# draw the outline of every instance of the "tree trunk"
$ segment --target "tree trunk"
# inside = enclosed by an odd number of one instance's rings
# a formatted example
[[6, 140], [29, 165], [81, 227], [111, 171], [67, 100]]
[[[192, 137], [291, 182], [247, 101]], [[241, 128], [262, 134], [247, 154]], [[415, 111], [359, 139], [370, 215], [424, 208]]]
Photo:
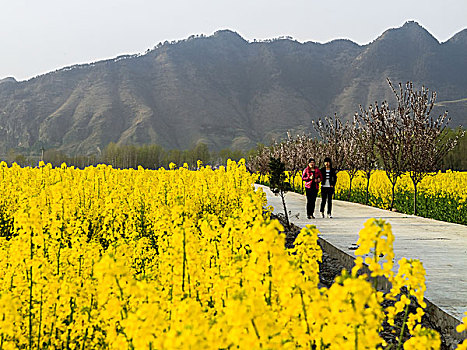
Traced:
[[411, 175], [411, 179], [413, 183], [414, 189], [413, 207], [413, 215], [417, 215], [417, 187], [419, 182], [416, 177], [412, 177]]
[[352, 187], [352, 183], [353, 177], [349, 175], [350, 181], [349, 188], [348, 197], [348, 201], [351, 201], [351, 195]]
[[395, 187], [397, 180], [396, 181], [392, 183], [392, 195], [390, 209], [392, 211], [394, 206], [395, 194]]
[[285, 199], [285, 194], [282, 190], [280, 193], [280, 194], [282, 201], [285, 217], [287, 226], [287, 230], [290, 231], [290, 225], [287, 211]]
[[393, 210], [394, 206], [395, 196], [395, 187], [399, 176], [396, 176], [391, 173], [387, 171], [386, 170], [386, 174], [392, 186], [392, 196], [391, 201], [390, 210]]
[[294, 172], [293, 183], [293, 189], [295, 193], [296, 189], [295, 183], [296, 177], [298, 173], [298, 171], [296, 171]]
[[366, 197], [365, 204], [368, 205], [369, 197], [369, 189], [371, 173], [370, 172], [367, 176], [367, 180], [366, 193]]
[[414, 196], [413, 205], [414, 211], [414, 215], [417, 215], [417, 184], [414, 183]]

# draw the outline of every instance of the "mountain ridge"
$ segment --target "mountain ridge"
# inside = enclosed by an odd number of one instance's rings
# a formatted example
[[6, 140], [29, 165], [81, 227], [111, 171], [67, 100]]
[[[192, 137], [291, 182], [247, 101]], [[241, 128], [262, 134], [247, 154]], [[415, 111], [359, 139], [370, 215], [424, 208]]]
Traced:
[[[337, 39], [323, 44], [314, 42], [301, 43], [288, 37], [250, 42], [231, 30], [219, 30], [211, 36], [192, 36], [185, 40], [161, 44], [143, 54], [123, 55], [111, 59], [66, 67], [23, 81], [8, 78], [0, 80], [0, 154], [12, 148], [35, 152], [42, 147], [59, 149], [71, 154], [90, 154], [112, 142], [126, 144], [156, 143], [166, 148], [188, 148], [202, 141], [214, 150], [230, 147], [244, 150], [283, 137], [287, 131], [306, 132], [311, 130], [311, 120], [336, 113], [350, 119], [360, 104], [364, 106], [385, 99], [391, 101], [392, 93], [386, 82], [387, 76], [395, 83], [412, 80], [418, 88], [422, 84], [438, 93], [438, 102], [466, 99], [467, 85], [466, 72], [467, 30], [461, 31], [442, 44], [416, 22], [408, 22], [399, 28], [389, 29], [369, 44], [361, 45], [346, 39]], [[464, 103], [440, 103], [435, 111], [439, 114], [446, 104], [454, 117], [451, 126], [467, 125], [467, 108]]]

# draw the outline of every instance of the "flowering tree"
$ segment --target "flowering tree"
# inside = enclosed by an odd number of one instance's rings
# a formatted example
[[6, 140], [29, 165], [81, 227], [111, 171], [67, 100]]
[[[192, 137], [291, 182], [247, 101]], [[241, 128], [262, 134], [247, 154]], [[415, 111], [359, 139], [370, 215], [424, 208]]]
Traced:
[[[260, 177], [270, 173], [270, 157], [276, 158], [284, 163], [287, 179], [295, 191], [296, 187], [295, 180], [298, 174], [308, 165], [308, 160], [311, 156], [316, 159], [317, 164], [321, 163], [325, 156], [327, 147], [321, 142], [311, 137], [311, 135], [293, 135], [287, 132], [287, 138], [281, 142], [274, 142], [271, 146], [267, 147], [259, 145], [255, 152], [250, 155], [248, 163], [251, 170], [260, 174]], [[303, 181], [302, 184], [302, 193], [303, 191]]]
[[463, 131], [459, 130], [453, 135], [449, 137], [446, 131], [446, 127], [449, 122], [447, 115], [447, 111], [435, 118], [430, 116], [436, 100], [437, 92], [431, 92], [423, 86], [420, 90], [415, 90], [412, 82], [407, 82], [404, 88], [400, 82], [397, 92], [388, 78], [388, 82], [396, 97], [398, 105], [396, 114], [400, 116], [402, 125], [405, 131], [404, 136], [406, 167], [414, 186], [413, 210], [415, 215], [417, 214], [417, 186], [429, 173], [440, 169], [443, 159], [449, 151], [453, 149], [458, 142], [459, 138], [463, 136]]
[[387, 176], [392, 186], [392, 195], [390, 209], [394, 207], [395, 187], [397, 181], [405, 171], [407, 162], [406, 151], [405, 135], [408, 131], [403, 122], [400, 114], [404, 112], [399, 109], [394, 110], [390, 109], [388, 102], [385, 101], [380, 105], [376, 102], [365, 110], [361, 109], [361, 118], [364, 122], [369, 132], [374, 135], [376, 148]]
[[358, 124], [356, 119], [354, 118], [354, 122], [345, 124], [346, 129], [343, 135], [343, 140], [341, 141], [344, 145], [342, 152], [344, 157], [344, 170], [348, 173], [349, 177], [349, 183], [348, 200], [351, 200], [352, 182], [356, 175], [358, 171], [362, 168], [363, 164], [363, 158], [361, 154], [359, 135]]
[[317, 122], [311, 121], [314, 127], [321, 139], [326, 145], [326, 150], [333, 161], [334, 166], [337, 172], [344, 169], [346, 160], [348, 156], [347, 147], [348, 147], [349, 123], [347, 120], [344, 124], [335, 113], [334, 118], [326, 116], [323, 121], [320, 117]]
[[342, 122], [335, 113], [334, 118], [326, 117], [324, 119], [324, 123], [320, 118], [317, 123], [312, 122], [315, 128], [325, 145], [326, 154], [330, 156], [336, 169], [336, 172], [345, 170], [349, 175], [350, 184], [348, 194], [348, 199], [350, 200], [352, 188], [352, 182], [361, 166], [360, 158], [356, 156], [358, 152], [357, 127], [356, 121], [350, 122], [348, 121]]
[[281, 143], [281, 159], [284, 163], [287, 171], [288, 171], [289, 182], [291, 185], [293, 190], [295, 190], [295, 180], [296, 176], [306, 165], [306, 156], [304, 153], [305, 149], [304, 147], [305, 136], [297, 135], [294, 138], [288, 131], [287, 135], [287, 139]]
[[271, 151], [270, 148], [263, 145], [258, 145], [257, 149], [253, 154], [249, 156], [248, 163], [250, 170], [256, 173], [259, 173], [260, 178], [260, 182], [262, 182], [262, 177], [269, 173], [269, 160]]
[[[354, 156], [359, 167], [367, 181], [366, 186], [366, 193], [365, 204], [368, 204], [369, 198], [369, 191], [370, 179], [372, 174], [376, 168], [377, 164], [377, 156], [375, 150], [375, 136], [365, 124], [360, 122], [361, 115], [356, 114], [355, 119], [355, 132], [354, 136], [357, 144], [356, 152]], [[360, 108], [362, 115], [364, 112], [361, 106]]]
[[317, 164], [321, 164], [325, 154], [323, 143], [311, 137], [311, 135], [297, 135], [293, 136], [289, 133], [287, 133], [287, 139], [276, 147], [280, 150], [276, 153], [284, 163], [289, 175], [289, 181], [295, 191], [295, 179], [298, 173], [302, 171], [307, 166], [309, 157], [315, 158]]

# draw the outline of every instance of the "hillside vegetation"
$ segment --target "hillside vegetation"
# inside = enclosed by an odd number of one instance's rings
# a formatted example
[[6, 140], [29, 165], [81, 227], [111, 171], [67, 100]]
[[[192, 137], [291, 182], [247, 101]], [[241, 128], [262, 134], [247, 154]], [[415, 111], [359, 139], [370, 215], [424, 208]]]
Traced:
[[71, 154], [96, 154], [111, 142], [118, 144], [157, 144], [167, 149], [187, 149], [201, 143], [216, 151], [226, 148], [247, 150], [259, 143], [268, 144], [274, 139], [283, 137], [288, 129], [294, 132], [310, 131], [310, 121], [335, 113], [349, 119], [358, 109], [360, 104], [365, 106], [377, 100], [390, 99], [392, 94], [386, 83], [386, 76], [395, 82], [413, 81], [439, 93], [436, 114], [448, 109], [452, 118], [451, 126], [467, 125], [467, 81], [461, 72], [467, 72], [467, 30], [463, 30], [444, 43], [440, 43], [416, 22], [407, 22], [403, 27], [388, 30], [370, 44], [361, 46], [347, 40], [337, 40], [324, 44], [311, 42], [301, 43], [287, 38], [250, 43], [232, 31], [219, 31], [209, 37], [195, 35], [184, 41], [162, 43], [141, 55], [121, 56], [110, 60], [64, 68], [26, 81], [18, 82], [12, 78], [0, 80], [0, 154], [5, 154], [11, 149], [38, 155], [41, 148], [58, 150]]

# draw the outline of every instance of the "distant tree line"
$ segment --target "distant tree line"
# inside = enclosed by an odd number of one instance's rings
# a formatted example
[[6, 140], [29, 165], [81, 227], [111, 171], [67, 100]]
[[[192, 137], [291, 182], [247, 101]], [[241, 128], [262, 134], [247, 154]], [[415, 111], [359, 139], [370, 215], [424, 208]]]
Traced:
[[380, 104], [376, 102], [367, 108], [360, 106], [360, 112], [356, 113], [352, 121], [344, 121], [336, 115], [319, 120], [313, 124], [319, 138], [308, 135], [287, 135], [286, 139], [280, 142], [276, 142], [270, 146], [258, 146], [249, 159], [250, 168], [261, 175], [270, 174], [269, 163], [270, 157], [280, 159], [284, 164], [289, 174], [292, 187], [296, 186], [293, 180], [298, 172], [305, 168], [310, 157], [315, 158], [317, 164], [322, 164], [324, 156], [332, 157], [333, 164], [337, 171], [347, 171], [350, 179], [349, 198], [352, 190], [352, 182], [358, 171], [362, 171], [367, 179], [366, 202], [368, 202], [370, 177], [375, 169], [383, 169], [391, 183], [392, 191], [391, 210], [394, 205], [394, 192], [397, 181], [404, 173], [408, 173], [414, 186], [414, 196], [413, 211], [417, 214], [417, 188], [422, 179], [430, 173], [448, 168], [455, 170], [466, 170], [466, 138], [464, 129], [448, 129], [447, 111], [437, 117], [430, 116], [436, 99], [436, 94], [423, 87], [419, 90], [414, 89], [412, 82], [394, 87], [388, 78], [388, 82], [397, 100], [397, 105], [392, 109], [386, 101]]
[[[42, 157], [44, 162], [52, 164], [55, 167], [60, 167], [62, 163], [79, 168], [100, 164], [106, 164], [111, 165], [115, 168], [125, 169], [132, 168], [136, 169], [140, 166], [146, 169], [168, 168], [169, 164], [173, 162], [179, 166], [183, 166], [186, 162], [191, 169], [196, 169], [198, 160], [200, 160], [206, 165], [216, 166], [226, 164], [228, 158], [237, 161], [245, 157], [244, 152], [237, 150], [225, 149], [218, 151], [210, 151], [206, 144], [200, 143], [189, 149], [183, 150], [173, 149], [167, 150], [161, 146], [154, 144], [138, 146], [134, 145], [119, 145], [111, 142], [100, 154], [86, 155], [68, 155], [61, 151], [54, 149], [45, 150]], [[22, 166], [36, 166], [41, 159], [41, 156], [26, 156], [11, 150], [6, 156], [4, 160], [10, 165], [14, 162]]]

